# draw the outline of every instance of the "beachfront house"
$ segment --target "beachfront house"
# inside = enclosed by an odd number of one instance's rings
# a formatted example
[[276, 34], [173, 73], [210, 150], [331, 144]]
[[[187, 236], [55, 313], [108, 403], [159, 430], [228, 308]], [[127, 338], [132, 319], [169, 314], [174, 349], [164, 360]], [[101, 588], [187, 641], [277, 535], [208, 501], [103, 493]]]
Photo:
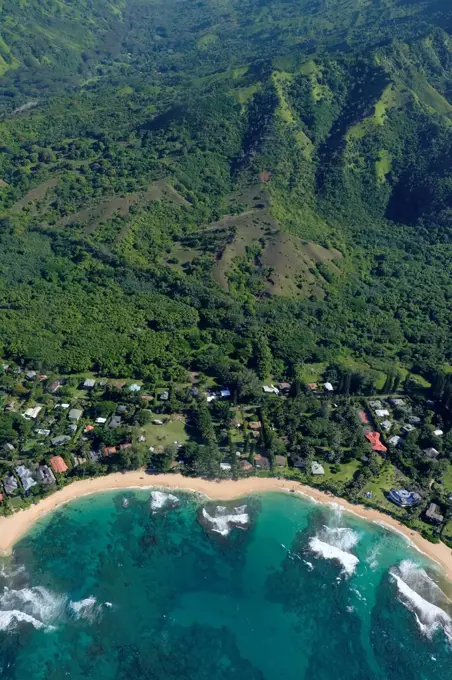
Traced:
[[38, 482], [45, 486], [49, 486], [55, 483], [56, 481], [55, 477], [51, 469], [46, 465], [40, 465], [37, 469], [35, 473]]
[[20, 465], [15, 468], [16, 472], [19, 477], [26, 493], [28, 491], [37, 484], [36, 480], [33, 477], [31, 470], [23, 465]]
[[314, 475], [324, 475], [325, 473], [324, 469], [322, 465], [316, 461], [311, 462], [311, 473]]
[[425, 516], [428, 521], [433, 524], [437, 525], [441, 525], [444, 521], [444, 517], [441, 513], [440, 508], [437, 504], [431, 502], [428, 508], [425, 512]]
[[392, 487], [388, 494], [388, 499], [400, 507], [413, 507], [419, 504], [421, 500], [420, 494], [410, 491], [403, 489], [397, 490]]
[[260, 454], [256, 454], [254, 457], [254, 464], [256, 468], [263, 469], [269, 469], [270, 465], [269, 460], [265, 457]]
[[17, 491], [18, 487], [18, 483], [16, 479], [12, 473], [11, 473], [4, 478], [3, 482], [3, 486], [6, 494], [10, 496], [14, 494]]
[[58, 473], [63, 473], [67, 471], [68, 467], [66, 463], [62, 457], [60, 456], [53, 456], [49, 461], [52, 468], [53, 472]]

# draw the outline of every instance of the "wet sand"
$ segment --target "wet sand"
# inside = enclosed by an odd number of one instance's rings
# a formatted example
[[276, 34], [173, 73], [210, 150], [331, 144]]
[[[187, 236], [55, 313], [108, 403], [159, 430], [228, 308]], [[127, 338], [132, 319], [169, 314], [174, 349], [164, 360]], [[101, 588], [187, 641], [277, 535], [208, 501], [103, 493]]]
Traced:
[[124, 473], [114, 473], [98, 478], [76, 481], [35, 504], [8, 517], [0, 517], [0, 552], [10, 555], [15, 544], [39, 518], [60, 506], [82, 496], [115, 489], [161, 487], [189, 490], [203, 494], [213, 500], [229, 500], [246, 496], [251, 494], [272, 491], [294, 491], [321, 503], [334, 503], [368, 521], [377, 523], [402, 534], [422, 552], [438, 564], [443, 570], [446, 576], [452, 581], [452, 550], [442, 543], [436, 544], [430, 543], [419, 534], [402, 524], [394, 518], [364, 506], [354, 505], [343, 499], [302, 484], [281, 479], [252, 477], [235, 481], [230, 480], [218, 482], [172, 474], [150, 475], [142, 471], [132, 471]]

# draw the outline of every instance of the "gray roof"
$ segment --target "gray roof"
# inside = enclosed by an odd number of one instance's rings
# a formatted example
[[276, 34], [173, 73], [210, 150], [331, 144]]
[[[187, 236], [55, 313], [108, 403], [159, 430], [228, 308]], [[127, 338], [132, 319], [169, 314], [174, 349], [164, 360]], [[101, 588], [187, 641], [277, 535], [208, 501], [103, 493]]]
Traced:
[[441, 513], [440, 511], [440, 507], [436, 504], [435, 503], [431, 503], [425, 513], [426, 517], [434, 522], [439, 524], [443, 522], [444, 521], [444, 517]]
[[113, 415], [111, 419], [109, 425], [110, 428], [114, 429], [120, 426], [120, 425], [122, 421], [121, 417], [117, 415]]
[[84, 412], [80, 409], [71, 409], [68, 415], [69, 419], [78, 421], [81, 417], [83, 413]]
[[10, 495], [15, 491], [18, 489], [18, 483], [15, 477], [11, 474], [6, 477], [3, 481], [3, 485], [6, 493]]
[[90, 388], [94, 387], [96, 381], [94, 380], [96, 379], [88, 378], [84, 381], [83, 386], [86, 388]]
[[435, 459], [439, 456], [439, 451], [432, 447], [430, 447], [426, 449], [425, 448], [424, 453], [428, 458]]
[[56, 482], [55, 477], [51, 469], [46, 465], [40, 465], [36, 471], [36, 475], [37, 479], [41, 484], [46, 485], [50, 485]]
[[23, 486], [25, 491], [27, 491], [31, 488], [37, 484], [36, 480], [33, 478], [31, 470], [24, 466], [25, 465], [21, 465], [16, 467], [16, 471], [21, 480]]
[[51, 439], [51, 444], [54, 446], [58, 446], [70, 441], [71, 437], [70, 437], [66, 435], [60, 435]]

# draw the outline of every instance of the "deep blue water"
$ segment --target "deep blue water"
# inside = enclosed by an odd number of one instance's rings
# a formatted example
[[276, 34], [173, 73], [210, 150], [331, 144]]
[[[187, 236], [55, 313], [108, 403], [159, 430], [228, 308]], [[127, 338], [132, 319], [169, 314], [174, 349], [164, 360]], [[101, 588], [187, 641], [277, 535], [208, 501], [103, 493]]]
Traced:
[[220, 506], [175, 491], [176, 499], [142, 490], [97, 495], [80, 499], [45, 518], [17, 545], [14, 557], [4, 562], [0, 579], [0, 678], [7, 680], [113, 679], [164, 680], [452, 680], [452, 608], [430, 563], [397, 535], [344, 513], [286, 494], [270, 494]]

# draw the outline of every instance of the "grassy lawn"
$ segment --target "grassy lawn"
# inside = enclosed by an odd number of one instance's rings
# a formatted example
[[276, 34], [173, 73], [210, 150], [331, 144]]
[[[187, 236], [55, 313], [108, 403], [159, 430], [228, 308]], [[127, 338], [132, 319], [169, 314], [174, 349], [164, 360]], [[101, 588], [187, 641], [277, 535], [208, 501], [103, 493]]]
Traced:
[[185, 424], [183, 421], [170, 419], [166, 421], [167, 416], [163, 416], [158, 414], [152, 414], [152, 420], [159, 419], [164, 421], [164, 425], [154, 425], [152, 421], [140, 429], [140, 434], [143, 434], [146, 438], [146, 444], [149, 446], [162, 446], [166, 447], [176, 441], [183, 443], [189, 438], [185, 429]]
[[396, 476], [396, 468], [390, 463], [385, 461], [379, 476], [371, 480], [363, 489], [362, 495], [369, 491], [373, 494], [372, 501], [398, 515], [403, 515], [405, 511], [389, 501], [385, 496], [385, 492], [388, 492], [393, 486], [400, 487], [402, 483], [400, 477], [400, 473]]
[[452, 464], [449, 464], [448, 470], [447, 471], [442, 477], [442, 478], [444, 482], [444, 487], [448, 493], [452, 493]]
[[346, 483], [350, 481], [358, 468], [361, 466], [361, 461], [354, 459], [347, 463], [340, 464], [340, 470], [336, 473], [331, 472], [331, 468], [332, 466], [327, 463], [324, 463], [321, 461], [325, 471], [325, 475], [318, 478], [322, 481], [341, 482]]
[[452, 520], [449, 520], [449, 521], [444, 528], [442, 533], [442, 537], [452, 543]]

